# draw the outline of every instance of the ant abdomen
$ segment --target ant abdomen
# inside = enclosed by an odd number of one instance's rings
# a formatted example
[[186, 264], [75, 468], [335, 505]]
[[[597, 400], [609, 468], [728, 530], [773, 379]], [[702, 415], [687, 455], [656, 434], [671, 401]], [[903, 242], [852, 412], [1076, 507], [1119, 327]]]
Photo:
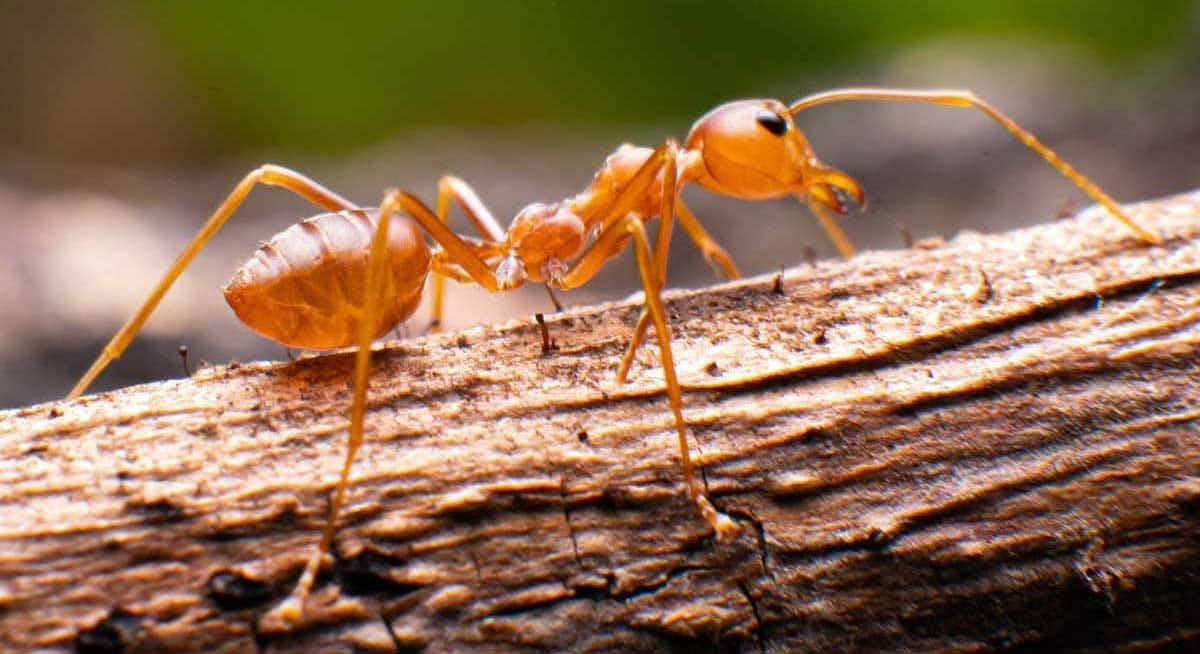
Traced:
[[[377, 215], [372, 211], [346, 211], [318, 215], [289, 227], [261, 245], [254, 255], [242, 265], [222, 291], [237, 316], [257, 333], [288, 346], [309, 349], [329, 349], [352, 345], [357, 339], [357, 322], [365, 298], [369, 247]], [[373, 333], [382, 335], [413, 313], [419, 303], [431, 255], [418, 227], [409, 219], [393, 215], [388, 232], [388, 263], [393, 274], [386, 276], [378, 299], [379, 321]]]

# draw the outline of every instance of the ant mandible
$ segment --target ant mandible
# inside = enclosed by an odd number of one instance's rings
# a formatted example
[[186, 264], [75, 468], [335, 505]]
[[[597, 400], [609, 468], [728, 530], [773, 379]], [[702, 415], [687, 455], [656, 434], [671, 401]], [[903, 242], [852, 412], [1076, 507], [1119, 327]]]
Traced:
[[[677, 194], [689, 182], [719, 194], [747, 200], [764, 200], [792, 195], [806, 202], [843, 256], [853, 256], [854, 248], [832, 216], [864, 206], [864, 192], [853, 178], [820, 162], [793, 121], [794, 114], [821, 104], [852, 100], [900, 101], [979, 109], [1041, 156], [1149, 244], [1161, 243], [1158, 236], [1136, 224], [1108, 195], [1008, 117], [969, 91], [855, 88], [820, 92], [788, 105], [776, 100], [740, 100], [716, 107], [695, 123], [681, 148], [670, 138], [654, 149], [623, 145], [607, 158], [585, 191], [557, 203], [527, 205], [504, 231], [468, 184], [450, 175], [440, 179], [435, 213], [410, 192], [389, 189], [377, 210], [363, 209], [297, 172], [267, 164], [245, 176], [194, 237], [128, 322], [117, 332], [67, 397], [76, 398], [127, 346], [175, 280], [257, 184], [282, 186], [330, 213], [303, 220], [265, 242], [224, 289], [226, 299], [240, 319], [258, 333], [288, 346], [314, 350], [356, 346], [348, 445], [322, 537], [290, 597], [279, 608], [281, 618], [293, 623], [302, 617], [304, 602], [331, 545], [355, 455], [362, 442], [371, 342], [416, 311], [428, 272], [433, 271], [432, 318], [436, 326], [443, 315], [443, 277], [497, 291], [515, 289], [527, 281], [544, 282], [555, 289], [572, 289], [587, 283], [604, 264], [632, 242], [645, 295], [644, 308], [616, 376], [621, 384], [650, 322], [654, 323], [687, 493], [705, 521], [723, 539], [737, 532], [735, 523], [712, 506], [696, 477], [689, 451], [681, 398], [660, 291], [665, 280], [669, 242], [676, 219], [705, 256], [731, 278], [740, 274], [731, 257], [707, 232]], [[446, 225], [451, 201], [469, 218], [481, 237], [459, 236]], [[650, 244], [644, 222], [659, 218], [654, 245]], [[431, 251], [419, 229], [428, 234], [438, 247]]]

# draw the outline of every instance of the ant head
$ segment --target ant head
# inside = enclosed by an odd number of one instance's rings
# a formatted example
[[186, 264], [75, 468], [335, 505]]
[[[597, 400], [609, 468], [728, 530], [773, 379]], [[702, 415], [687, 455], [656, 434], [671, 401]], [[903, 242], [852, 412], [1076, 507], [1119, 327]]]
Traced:
[[717, 107], [699, 119], [691, 129], [684, 146], [692, 158], [689, 174], [699, 185], [718, 193], [746, 200], [767, 199], [808, 192], [813, 199], [841, 214], [848, 213], [865, 202], [861, 187], [848, 175], [827, 167], [817, 159], [803, 134], [796, 128], [787, 105], [777, 100], [755, 99], [731, 102]]
[[509, 228], [506, 240], [508, 254], [501, 259], [496, 272], [498, 280], [503, 288], [514, 288], [521, 285], [525, 280], [558, 282], [567, 268], [564, 262], [574, 257], [583, 247], [586, 228], [581, 218], [561, 203], [551, 204], [536, 203], [527, 206], [518, 213]]
[[797, 191], [804, 185], [804, 172], [813, 155], [805, 138], [795, 127], [787, 106], [780, 101], [755, 99], [731, 102], [717, 107], [699, 119], [691, 129], [684, 147], [697, 153], [703, 164], [696, 182], [712, 191], [742, 199], [763, 199], [783, 196]]

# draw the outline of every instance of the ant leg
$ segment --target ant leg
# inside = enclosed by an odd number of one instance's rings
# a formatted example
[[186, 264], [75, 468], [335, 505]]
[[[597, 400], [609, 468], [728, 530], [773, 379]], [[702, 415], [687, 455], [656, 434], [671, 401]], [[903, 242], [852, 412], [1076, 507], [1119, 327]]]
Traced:
[[1147, 244], [1162, 244], [1161, 237], [1141, 226], [1125, 213], [1113, 199], [1089, 179], [1065, 161], [1054, 151], [1040, 142], [1034, 135], [1024, 129], [1003, 113], [968, 90], [924, 90], [869, 88], [849, 88], [823, 92], [804, 97], [791, 105], [789, 109], [792, 114], [823, 104], [840, 101], [865, 100], [914, 102], [964, 108], [976, 108], [1000, 125], [1025, 145], [1036, 152], [1063, 175], [1094, 200], [1102, 205]]
[[402, 212], [414, 220], [442, 247], [434, 254], [430, 265], [442, 273], [463, 281], [470, 280], [491, 292], [508, 289], [502, 287], [494, 272], [480, 255], [480, 244], [470, 242], [454, 232], [418, 198], [407, 191], [392, 189], [386, 193], [384, 201], [379, 210], [381, 215]]
[[225, 200], [215, 211], [184, 249], [138, 309], [103, 349], [86, 373], [81, 377], [67, 396], [68, 400], [80, 396], [107, 365], [120, 356], [178, 277], [199, 252], [225, 223], [256, 185], [261, 184], [283, 187], [299, 195], [313, 204], [330, 211], [357, 209], [356, 205], [301, 174], [283, 167], [268, 164], [260, 167], [244, 177]]
[[[658, 229], [656, 237], [654, 255], [654, 268], [658, 278], [660, 291], [665, 282], [667, 260], [674, 219], [681, 204], [677, 196], [677, 149], [673, 141], [668, 141], [663, 160], [663, 186]], [[623, 384], [627, 381], [628, 373], [638, 349], [644, 340], [651, 317], [647, 304], [640, 314], [629, 345], [619, 364], [616, 379], [618, 384]]]
[[561, 312], [563, 309], [563, 305], [554, 292], [552, 287], [548, 284], [543, 285], [546, 290], [550, 300], [555, 308], [555, 312]]
[[828, 209], [810, 196], [807, 202], [810, 209], [835, 246], [841, 256], [845, 259], [849, 259], [855, 256], [856, 249], [849, 237], [842, 229]]
[[591, 278], [598, 266], [596, 259], [602, 263], [613, 248], [626, 239], [632, 239], [645, 295], [646, 308], [654, 323], [659, 344], [669, 404], [673, 415], [678, 438], [683, 475], [689, 497], [705, 521], [722, 540], [737, 534], [738, 528], [730, 518], [718, 512], [707, 498], [697, 476], [689, 453], [686, 428], [682, 412], [681, 389], [677, 377], [670, 344], [670, 335], [660, 295], [661, 281], [656, 272], [644, 225], [639, 218], [627, 214], [622, 219], [603, 231], [579, 260], [563, 277], [559, 287], [566, 289], [578, 287]]
[[[673, 220], [676, 194], [677, 145], [672, 141], [668, 141], [655, 150], [614, 201], [610, 214], [602, 224], [608, 224], [565, 274], [558, 285], [564, 289], [576, 288], [591, 279], [602, 263], [628, 239], [632, 239], [645, 296], [645, 307], [641, 317], [653, 321], [658, 339], [664, 379], [677, 433], [683, 474], [689, 497], [705, 521], [722, 540], [737, 533], [737, 525], [726, 516], [718, 512], [707, 498], [698, 480], [689, 454], [686, 427], [682, 412], [682, 391], [678, 380], [670, 343], [670, 334], [661, 298], [666, 263]], [[644, 224], [640, 218], [630, 214], [627, 207], [644, 194], [660, 171], [664, 171], [662, 207], [655, 248], [651, 253]], [[635, 340], [629, 351], [636, 347]], [[620, 217], [614, 223], [613, 216]], [[639, 318], [639, 326], [645, 321]]]
[[[436, 212], [438, 219], [448, 224], [450, 199], [454, 199], [455, 203], [468, 218], [487, 242], [500, 242], [504, 240], [504, 231], [489, 210], [469, 184], [456, 176], [446, 175], [439, 179]], [[431, 283], [432, 287], [430, 332], [439, 331], [442, 323], [444, 300], [444, 276], [434, 269]]]
[[853, 243], [834, 218], [832, 211], [844, 216], [854, 210], [863, 208], [865, 204], [865, 195], [859, 183], [844, 172], [826, 166], [817, 161], [812, 160], [806, 172], [807, 182], [802, 190], [796, 194], [797, 199], [804, 203], [806, 199], [811, 210], [826, 233], [844, 259], [851, 259], [856, 253]]
[[[704, 228], [690, 209], [676, 193], [674, 199], [674, 216], [700, 250], [711, 267], [715, 263], [728, 279], [737, 279], [741, 277], [740, 271], [731, 257]], [[644, 340], [650, 317], [644, 309], [635, 328], [631, 343], [618, 367], [617, 378], [618, 383], [625, 383], [637, 350]], [[665, 280], [666, 255], [657, 261], [660, 278]], [[661, 226], [665, 224], [668, 211], [664, 209], [660, 211]], [[664, 195], [664, 207], [667, 201]]]
[[322, 564], [332, 545], [336, 530], [336, 525], [345, 497], [351, 466], [363, 441], [366, 398], [368, 388], [371, 345], [375, 335], [374, 328], [378, 321], [388, 268], [387, 234], [394, 208], [387, 202], [380, 208], [370, 247], [365, 294], [358, 312], [357, 339], [348, 443], [337, 486], [329, 508], [329, 515], [317, 550], [307, 564], [292, 594], [279, 606], [278, 615], [286, 622], [295, 626], [302, 619], [304, 604]]
[[711, 267], [719, 268], [721, 273], [728, 279], [737, 279], [741, 277], [741, 273], [730, 255], [713, 238], [699, 222], [694, 214], [681, 198], [677, 197], [675, 201], [676, 218], [681, 226], [693, 241]]
[[437, 215], [445, 220], [448, 216], [448, 202], [452, 199], [485, 240], [492, 242], [504, 241], [504, 230], [471, 186], [460, 178], [450, 175], [444, 175], [438, 180]]
[[629, 346], [623, 356], [618, 368], [616, 375], [616, 380], [618, 384], [623, 384], [627, 382], [628, 374], [634, 360], [637, 350], [644, 340], [646, 331], [650, 321], [650, 313], [644, 308], [635, 327], [634, 334]]

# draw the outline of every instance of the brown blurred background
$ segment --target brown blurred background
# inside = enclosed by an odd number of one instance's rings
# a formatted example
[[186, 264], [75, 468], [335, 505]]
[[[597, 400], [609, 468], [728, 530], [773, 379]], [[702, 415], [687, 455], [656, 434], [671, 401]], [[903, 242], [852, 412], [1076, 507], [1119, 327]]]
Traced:
[[[432, 201], [437, 176], [450, 171], [469, 179], [503, 221], [529, 201], [558, 199], [580, 190], [607, 153], [624, 140], [652, 146], [668, 135], [683, 137], [694, 119], [719, 102], [740, 97], [775, 96], [788, 100], [819, 89], [853, 85], [968, 87], [1000, 106], [1121, 200], [1148, 198], [1200, 187], [1200, 3], [1190, 0], [1132, 3], [1124, 1], [978, 2], [633, 2], [248, 3], [224, 0], [199, 3], [0, 2], [0, 385], [0, 408], [61, 397], [233, 184], [249, 169], [268, 160], [300, 169], [362, 204], [374, 203], [386, 186], [401, 185]], [[898, 248], [902, 223], [917, 237], [952, 234], [961, 229], [993, 231], [1050, 220], [1064, 208], [1086, 206], [1081, 193], [987, 119], [968, 111], [913, 105], [844, 104], [814, 109], [798, 119], [823, 159], [861, 178], [871, 198], [870, 210], [844, 224], [862, 248]], [[261, 240], [315, 211], [282, 191], [259, 189], [177, 284], [130, 350], [99, 379], [96, 390], [183, 374], [177, 347], [187, 343], [194, 358], [217, 362], [284, 357], [284, 349], [242, 328], [225, 305], [218, 289]], [[835, 254], [815, 224], [795, 202], [739, 203], [690, 189], [685, 193], [706, 224], [750, 275], [801, 262], [806, 245], [825, 258]], [[450, 326], [528, 315], [551, 307], [540, 287], [494, 296], [451, 283]], [[638, 289], [633, 263], [625, 256], [584, 289], [564, 295], [571, 305], [626, 295]], [[678, 238], [672, 256], [670, 286], [706, 285], [714, 277], [686, 239]], [[423, 309], [407, 329], [418, 334], [428, 321]]]

